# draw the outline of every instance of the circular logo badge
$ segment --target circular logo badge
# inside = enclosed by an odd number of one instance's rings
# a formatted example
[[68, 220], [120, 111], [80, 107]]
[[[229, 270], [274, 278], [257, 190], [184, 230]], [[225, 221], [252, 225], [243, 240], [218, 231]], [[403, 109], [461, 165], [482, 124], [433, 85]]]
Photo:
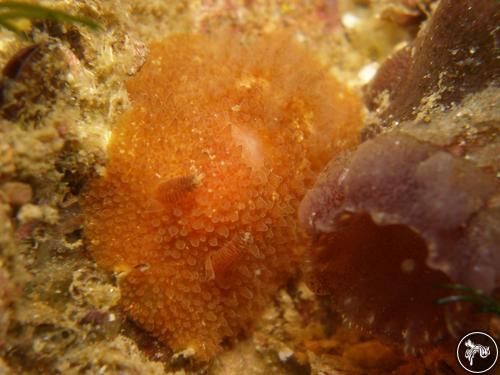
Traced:
[[457, 349], [457, 358], [461, 366], [468, 372], [478, 374], [487, 372], [494, 367], [498, 359], [498, 347], [494, 339], [488, 334], [481, 332], [471, 332], [462, 338], [459, 343]]

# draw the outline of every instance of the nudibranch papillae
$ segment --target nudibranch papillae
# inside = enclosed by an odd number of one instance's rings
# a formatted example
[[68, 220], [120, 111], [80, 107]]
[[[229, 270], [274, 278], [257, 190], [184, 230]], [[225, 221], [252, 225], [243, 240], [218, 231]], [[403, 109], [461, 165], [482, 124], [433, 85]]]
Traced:
[[245, 47], [237, 39], [184, 35], [172, 37], [151, 46], [149, 59], [138, 74], [127, 84], [133, 106], [113, 131], [108, 148], [109, 161], [103, 176], [90, 184], [82, 201], [86, 216], [85, 232], [93, 258], [105, 269], [121, 273], [122, 305], [133, 320], [176, 350], [194, 349], [199, 360], [207, 360], [220, 349], [221, 342], [248, 328], [274, 292], [296, 272], [302, 240], [298, 228], [297, 211], [300, 200], [328, 159], [337, 152], [356, 143], [361, 124], [359, 100], [335, 81], [307, 49], [285, 36], [266, 36]]

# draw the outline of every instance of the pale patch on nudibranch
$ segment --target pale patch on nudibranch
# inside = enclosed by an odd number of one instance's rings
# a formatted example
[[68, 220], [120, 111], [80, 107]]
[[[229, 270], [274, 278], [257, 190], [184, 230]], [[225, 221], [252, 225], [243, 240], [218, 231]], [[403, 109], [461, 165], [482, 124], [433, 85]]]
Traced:
[[265, 152], [261, 141], [255, 133], [248, 129], [232, 124], [231, 127], [231, 135], [233, 139], [236, 144], [242, 147], [242, 157], [246, 163], [254, 169], [259, 169], [263, 167], [265, 159]]

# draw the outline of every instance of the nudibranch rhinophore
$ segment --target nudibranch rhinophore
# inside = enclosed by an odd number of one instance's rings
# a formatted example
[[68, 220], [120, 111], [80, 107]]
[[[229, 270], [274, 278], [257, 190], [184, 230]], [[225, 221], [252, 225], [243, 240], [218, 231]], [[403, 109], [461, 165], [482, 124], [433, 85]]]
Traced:
[[113, 131], [108, 147], [109, 161], [103, 176], [90, 183], [84, 195], [85, 231], [92, 257], [104, 268], [121, 274], [122, 306], [133, 320], [177, 351], [193, 347], [199, 360], [207, 360], [221, 348], [221, 342], [246, 330], [277, 289], [296, 272], [302, 241], [297, 218], [299, 202], [331, 155], [357, 143], [360, 127], [360, 107], [358, 99], [334, 80], [326, 68], [313, 58], [309, 50], [283, 35], [264, 36], [249, 45], [242, 45], [236, 38], [178, 35], [151, 46], [149, 60], [128, 84], [132, 107], [121, 119]]

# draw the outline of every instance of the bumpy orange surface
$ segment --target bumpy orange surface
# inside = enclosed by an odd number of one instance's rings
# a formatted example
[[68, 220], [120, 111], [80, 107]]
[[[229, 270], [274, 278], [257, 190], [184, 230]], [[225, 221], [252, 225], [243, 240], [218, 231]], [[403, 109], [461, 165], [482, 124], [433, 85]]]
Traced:
[[296, 271], [301, 241], [296, 218], [299, 202], [319, 171], [334, 153], [356, 142], [360, 123], [358, 100], [336, 83], [307, 50], [283, 36], [267, 36], [249, 46], [242, 46], [237, 40], [186, 35], [173, 37], [151, 47], [149, 60], [128, 85], [133, 107], [115, 127], [109, 145], [109, 162], [104, 176], [90, 184], [83, 201], [86, 217], [85, 229], [92, 255], [100, 266], [122, 274], [122, 304], [132, 319], [176, 350], [193, 347], [199, 360], [207, 359], [219, 350], [221, 342], [248, 328], [274, 292]]

